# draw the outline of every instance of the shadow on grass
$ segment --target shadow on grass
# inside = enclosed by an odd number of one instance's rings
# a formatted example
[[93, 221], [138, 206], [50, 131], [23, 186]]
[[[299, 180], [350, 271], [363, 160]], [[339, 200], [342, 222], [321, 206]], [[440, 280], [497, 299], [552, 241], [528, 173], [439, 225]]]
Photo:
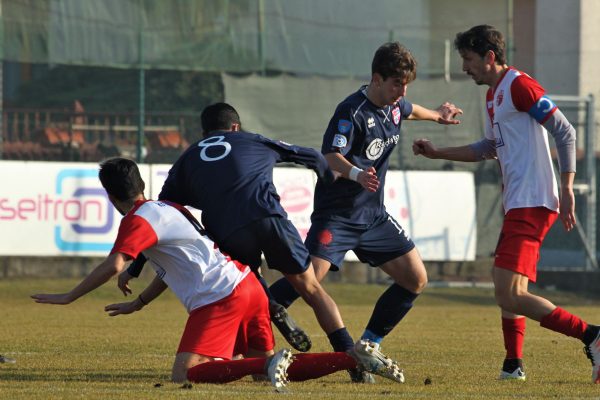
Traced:
[[101, 382], [112, 383], [119, 382], [142, 381], [167, 379], [169, 374], [159, 374], [149, 371], [133, 371], [129, 370], [121, 372], [82, 372], [81, 370], [64, 368], [58, 369], [42, 369], [38, 368], [26, 369], [14, 369], [3, 371], [0, 368], [0, 380], [4, 381], [27, 382]]

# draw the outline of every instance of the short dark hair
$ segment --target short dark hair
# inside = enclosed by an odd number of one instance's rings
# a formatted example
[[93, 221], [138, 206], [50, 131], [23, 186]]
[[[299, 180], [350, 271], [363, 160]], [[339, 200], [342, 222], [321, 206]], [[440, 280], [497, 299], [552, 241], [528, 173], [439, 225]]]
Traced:
[[145, 184], [140, 174], [137, 164], [133, 161], [125, 158], [115, 157], [104, 161], [100, 163], [99, 178], [106, 192], [121, 201], [127, 201], [132, 199], [143, 193], [145, 188]]
[[217, 130], [230, 130], [232, 124], [236, 123], [241, 125], [240, 118], [234, 107], [226, 103], [216, 103], [206, 107], [201, 114], [201, 124], [204, 135]]
[[372, 63], [372, 73], [378, 73], [385, 81], [388, 77], [405, 79], [408, 84], [416, 79], [416, 60], [408, 49], [398, 42], [388, 42], [379, 47], [375, 53]]
[[459, 32], [456, 36], [454, 43], [455, 48], [459, 51], [468, 50], [473, 51], [481, 57], [484, 57], [488, 51], [493, 51], [495, 54], [495, 62], [500, 65], [506, 64], [505, 47], [506, 49], [505, 41], [502, 33], [492, 26], [488, 25], [477, 25], [465, 32]]

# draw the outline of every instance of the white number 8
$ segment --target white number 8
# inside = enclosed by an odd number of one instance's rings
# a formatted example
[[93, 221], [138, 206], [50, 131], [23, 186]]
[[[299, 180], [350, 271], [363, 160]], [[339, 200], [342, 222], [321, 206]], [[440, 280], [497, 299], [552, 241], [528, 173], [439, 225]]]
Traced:
[[[215, 136], [205, 139], [198, 143], [198, 147], [202, 148], [200, 154], [200, 158], [204, 161], [210, 162], [211, 161], [216, 161], [224, 158], [230, 153], [231, 149], [231, 144], [224, 141], [224, 136]], [[210, 147], [214, 147], [216, 146], [222, 146], [224, 149], [222, 154], [215, 157], [211, 157], [207, 155], [207, 149]]]

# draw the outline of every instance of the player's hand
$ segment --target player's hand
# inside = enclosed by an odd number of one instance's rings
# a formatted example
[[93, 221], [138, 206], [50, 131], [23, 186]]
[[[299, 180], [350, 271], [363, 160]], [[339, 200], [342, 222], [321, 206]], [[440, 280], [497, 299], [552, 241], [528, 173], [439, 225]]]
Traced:
[[457, 120], [456, 117], [463, 114], [462, 110], [451, 103], [445, 102], [436, 109], [439, 115], [439, 116], [436, 122], [440, 124], [448, 125], [455, 124], [460, 124], [460, 120]]
[[559, 208], [560, 213], [559, 215], [564, 227], [566, 231], [570, 231], [574, 228], [576, 224], [575, 215], [575, 199], [573, 190], [570, 188], [561, 189], [560, 207]]
[[141, 309], [142, 308], [137, 300], [129, 302], [112, 304], [105, 306], [105, 310], [109, 316], [114, 316], [124, 314], [130, 314]]
[[31, 298], [37, 303], [51, 304], [55, 304], [62, 305], [69, 304], [73, 301], [71, 297], [70, 293], [64, 293], [60, 294], [37, 294], [31, 295]]
[[413, 143], [412, 147], [414, 155], [422, 155], [428, 158], [436, 158], [437, 148], [427, 139], [415, 139]]
[[376, 174], [376, 171], [374, 167], [370, 167], [360, 172], [357, 177], [357, 182], [365, 189], [370, 192], [374, 192], [378, 189], [380, 182]]
[[129, 274], [127, 270], [124, 270], [118, 277], [118, 287], [123, 293], [126, 297], [128, 294], [132, 294], [132, 290], [130, 288], [128, 284], [129, 281], [134, 278], [133, 276]]

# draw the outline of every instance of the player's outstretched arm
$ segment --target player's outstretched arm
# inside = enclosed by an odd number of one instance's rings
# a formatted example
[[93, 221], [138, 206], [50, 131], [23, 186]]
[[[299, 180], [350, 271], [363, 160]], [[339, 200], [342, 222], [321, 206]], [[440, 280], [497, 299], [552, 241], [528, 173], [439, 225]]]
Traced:
[[82, 282], [69, 292], [58, 294], [35, 294], [30, 297], [38, 303], [55, 304], [68, 304], [76, 300], [80, 297], [94, 290], [106, 282], [124, 268], [126, 261], [126, 256], [121, 253], [114, 253], [108, 257], [87, 276], [82, 281]]
[[457, 116], [462, 115], [463, 111], [452, 103], [446, 102], [434, 110], [426, 108], [417, 104], [413, 104], [413, 110], [408, 119], [411, 120], [427, 120], [437, 122], [437, 123], [447, 125], [460, 124], [460, 120], [456, 119]]
[[140, 310], [164, 292], [168, 286], [157, 275], [152, 282], [148, 286], [136, 299], [130, 302], [112, 304], [105, 306], [105, 311], [109, 313], [109, 316], [114, 316], [124, 314], [129, 314]]
[[[487, 141], [485, 138], [483, 141], [468, 145], [462, 146], [441, 148], [437, 148], [432, 142], [427, 139], [415, 139], [412, 147], [414, 155], [420, 155], [432, 159], [440, 159], [454, 161], [470, 162], [481, 161], [487, 159], [495, 158], [495, 150], [493, 147], [493, 142]], [[486, 147], [478, 148], [483, 142]]]

